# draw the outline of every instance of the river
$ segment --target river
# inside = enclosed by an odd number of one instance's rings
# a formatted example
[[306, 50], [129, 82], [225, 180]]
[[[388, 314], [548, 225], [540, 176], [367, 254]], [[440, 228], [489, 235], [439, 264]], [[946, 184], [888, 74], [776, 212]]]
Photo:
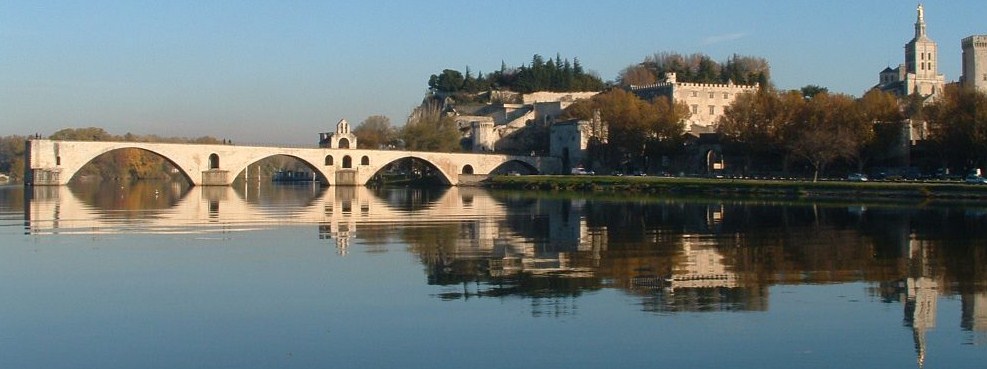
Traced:
[[982, 368], [987, 362], [987, 204], [814, 202], [757, 199], [673, 198], [655, 195], [492, 192], [477, 188], [387, 189], [256, 184], [227, 187], [191, 187], [173, 183], [140, 182], [132, 184], [96, 184], [55, 187], [0, 186], [0, 368], [532, 368], [671, 367], [694, 368]]

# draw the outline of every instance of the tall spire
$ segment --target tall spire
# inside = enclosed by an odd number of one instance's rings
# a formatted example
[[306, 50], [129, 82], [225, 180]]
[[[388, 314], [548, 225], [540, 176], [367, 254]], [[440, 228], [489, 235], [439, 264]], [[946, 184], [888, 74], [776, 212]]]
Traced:
[[926, 36], [926, 26], [924, 18], [924, 7], [920, 2], [917, 7], [917, 20], [915, 24], [915, 39], [922, 38]]

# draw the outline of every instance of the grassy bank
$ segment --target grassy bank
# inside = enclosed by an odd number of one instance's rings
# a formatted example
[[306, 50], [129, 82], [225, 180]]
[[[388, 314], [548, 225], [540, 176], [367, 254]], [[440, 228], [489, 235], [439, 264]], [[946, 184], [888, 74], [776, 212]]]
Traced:
[[715, 195], [722, 196], [808, 198], [817, 199], [856, 198], [945, 199], [971, 201], [987, 201], [987, 186], [943, 181], [862, 182], [830, 181], [817, 182], [786, 180], [719, 179], [709, 178], [609, 176], [500, 176], [492, 178], [486, 185], [491, 188], [560, 191], [617, 192], [686, 195]]

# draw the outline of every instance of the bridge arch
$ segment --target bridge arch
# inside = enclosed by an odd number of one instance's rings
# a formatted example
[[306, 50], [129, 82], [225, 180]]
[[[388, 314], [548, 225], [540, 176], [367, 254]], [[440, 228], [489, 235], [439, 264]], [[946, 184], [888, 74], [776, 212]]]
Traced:
[[402, 156], [394, 157], [384, 164], [374, 166], [375, 170], [368, 178], [372, 178], [385, 168], [395, 163], [405, 160], [417, 161], [426, 165], [429, 169], [434, 171], [438, 174], [437, 177], [442, 184], [447, 185], [452, 185], [453, 183], [452, 177], [439, 165], [426, 157], [415, 155], [404, 155]]
[[236, 178], [250, 166], [267, 159], [277, 157], [284, 157], [294, 159], [301, 163], [307, 168], [313, 172], [315, 179], [324, 184], [328, 184], [329, 182], [327, 173], [320, 168], [320, 166], [303, 157], [286, 153], [271, 152], [260, 156], [253, 157], [245, 162], [235, 171], [230, 171]]
[[489, 172], [490, 175], [499, 174], [507, 174], [511, 172], [516, 172], [522, 174], [539, 174], [538, 169], [531, 164], [525, 161], [515, 159], [507, 161], [499, 165]]
[[470, 175], [474, 174], [474, 169], [472, 165], [468, 164], [467, 164], [463, 166], [461, 173], [464, 174]]
[[[165, 153], [136, 145], [131, 144], [109, 145], [78, 159], [73, 165], [69, 160], [66, 160], [66, 164], [63, 168], [63, 173], [66, 177], [65, 182], [69, 182], [86, 166], [102, 156], [117, 151], [131, 149], [149, 153], [161, 158], [172, 166], [188, 184], [195, 184], [194, 180], [181, 164]], [[62, 164], [61, 156], [56, 156], [56, 162], [59, 166]]]

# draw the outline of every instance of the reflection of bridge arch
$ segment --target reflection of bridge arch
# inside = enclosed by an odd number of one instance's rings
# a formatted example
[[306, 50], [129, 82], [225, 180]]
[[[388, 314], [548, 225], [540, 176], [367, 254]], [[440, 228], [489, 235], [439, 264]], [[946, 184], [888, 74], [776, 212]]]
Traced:
[[[30, 204], [25, 207], [25, 218], [30, 220], [28, 225], [30, 233], [115, 233], [136, 230], [148, 233], [188, 232], [190, 227], [207, 232], [211, 226], [217, 231], [226, 232], [239, 229], [247, 230], [284, 224], [318, 224], [332, 230], [347, 229], [356, 231], [359, 223], [385, 224], [389, 222], [407, 222], [408, 210], [388, 203], [386, 199], [376, 196], [367, 187], [340, 187], [314, 192], [301, 203], [273, 207], [247, 199], [230, 186], [198, 186], [176, 196], [177, 201], [157, 209], [137, 208], [143, 218], [127, 222], [120, 222], [120, 209], [107, 209], [83, 199], [68, 186], [36, 187], [31, 189]], [[427, 222], [490, 219], [491, 215], [504, 212], [504, 205], [490, 196], [478, 196], [483, 190], [467, 187], [444, 191], [427, 205], [416, 209], [417, 218]]]
[[[467, 165], [473, 169], [474, 175], [489, 175], [508, 163], [520, 163], [534, 173], [553, 174], [561, 171], [559, 159], [547, 157], [488, 154], [419, 152], [410, 151], [316, 148], [297, 148], [167, 143], [57, 141], [39, 139], [28, 141], [28, 148], [25, 183], [35, 185], [64, 185], [84, 165], [102, 153], [125, 148], [136, 148], [155, 153], [173, 164], [194, 185], [229, 185], [237, 174], [251, 164], [270, 156], [281, 155], [293, 157], [305, 163], [323, 176], [327, 185], [364, 185], [385, 166], [400, 159], [411, 158], [423, 161], [434, 167], [449, 184], [456, 185], [462, 182], [463, 169]], [[345, 165], [348, 157], [350, 166]]]

